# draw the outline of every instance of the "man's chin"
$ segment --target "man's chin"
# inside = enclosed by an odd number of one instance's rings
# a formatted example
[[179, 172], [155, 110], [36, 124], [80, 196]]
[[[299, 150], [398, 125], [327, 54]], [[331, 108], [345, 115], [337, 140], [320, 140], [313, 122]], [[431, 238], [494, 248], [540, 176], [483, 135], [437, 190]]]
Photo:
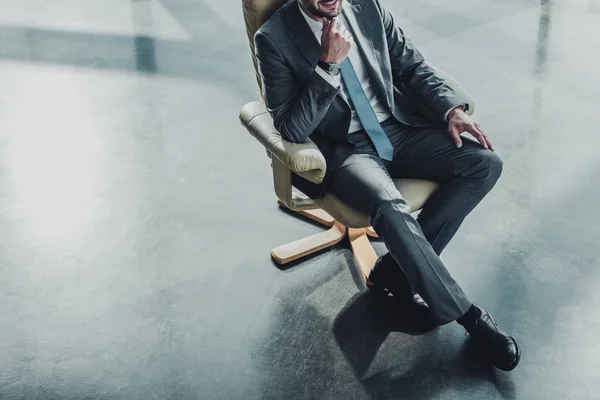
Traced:
[[339, 10], [334, 12], [323, 12], [319, 10], [319, 12], [314, 14], [322, 18], [326, 18], [330, 20], [335, 17], [336, 17], [340, 15], [340, 11]]
[[341, 8], [342, 0], [340, 0], [338, 5], [336, 9], [334, 10], [329, 10], [317, 9], [309, 10], [319, 17], [324, 18], [331, 19], [340, 15], [341, 11]]

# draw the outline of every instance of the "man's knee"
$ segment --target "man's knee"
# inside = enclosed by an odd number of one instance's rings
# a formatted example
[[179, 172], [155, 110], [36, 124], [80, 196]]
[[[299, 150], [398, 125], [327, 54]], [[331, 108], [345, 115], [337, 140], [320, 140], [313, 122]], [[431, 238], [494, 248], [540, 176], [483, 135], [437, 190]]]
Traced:
[[375, 201], [372, 206], [371, 215], [372, 218], [380, 217], [387, 218], [391, 218], [399, 214], [406, 213], [410, 214], [411, 211], [409, 206], [405, 199], [401, 195], [398, 191], [396, 193], [388, 196], [382, 196]]
[[468, 166], [460, 175], [465, 178], [477, 180], [481, 181], [483, 183], [491, 183], [492, 185], [500, 178], [503, 168], [503, 163], [500, 157], [494, 152], [480, 148], [470, 156], [471, 161]]
[[487, 180], [491, 181], [494, 183], [499, 179], [502, 173], [503, 169], [503, 161], [497, 153], [490, 151], [486, 151], [481, 154], [484, 154], [487, 160], [488, 168], [488, 175]]

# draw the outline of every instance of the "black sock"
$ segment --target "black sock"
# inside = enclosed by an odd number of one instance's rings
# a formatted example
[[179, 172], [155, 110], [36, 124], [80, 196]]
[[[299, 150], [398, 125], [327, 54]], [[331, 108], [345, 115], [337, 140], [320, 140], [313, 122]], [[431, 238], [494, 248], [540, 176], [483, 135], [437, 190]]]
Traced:
[[476, 319], [480, 317], [481, 313], [481, 311], [474, 305], [472, 305], [466, 313], [462, 316], [457, 319], [458, 323], [465, 327], [471, 325]]

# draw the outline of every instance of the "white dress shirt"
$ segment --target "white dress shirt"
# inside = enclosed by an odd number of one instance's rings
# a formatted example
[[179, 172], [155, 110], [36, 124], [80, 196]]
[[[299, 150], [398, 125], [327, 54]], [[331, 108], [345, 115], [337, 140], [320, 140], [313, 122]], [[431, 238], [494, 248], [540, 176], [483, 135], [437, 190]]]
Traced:
[[[353, 66], [357, 76], [366, 95], [380, 123], [393, 116], [384, 103], [380, 101], [379, 97], [376, 93], [375, 88], [372, 83], [364, 62], [360, 54], [356, 44], [352, 46], [348, 57]], [[336, 76], [331, 76], [320, 67], [316, 66], [316, 72], [324, 78], [328, 83], [337, 88], [342, 89], [341, 93], [343, 98], [350, 106], [352, 113], [349, 131], [351, 133], [363, 129], [362, 125], [347, 93], [340, 74]], [[298, 6], [306, 21], [318, 40], [321, 45], [321, 35], [323, 24], [309, 17], [300, 6], [298, 1]], [[338, 22], [352, 35], [343, 18], [339, 18]], [[448, 122], [448, 116], [453, 107], [444, 114], [444, 120]]]
[[[392, 116], [385, 103], [380, 100], [376, 93], [375, 88], [372, 84], [368, 71], [356, 45], [353, 45], [348, 57], [353, 66], [357, 76], [366, 95], [376, 115], [379, 122], [384, 121]], [[341, 94], [350, 106], [352, 114], [349, 130], [349, 133], [364, 129], [351, 102], [347, 93], [340, 74], [336, 76], [331, 76], [321, 68], [317, 66], [316, 71], [320, 75], [333, 86], [342, 89]], [[323, 24], [309, 17], [299, 5], [300, 9], [310, 28], [315, 35], [319, 43], [321, 43], [322, 28]], [[339, 22], [350, 34], [351, 32], [347, 27], [343, 19], [339, 18]]]

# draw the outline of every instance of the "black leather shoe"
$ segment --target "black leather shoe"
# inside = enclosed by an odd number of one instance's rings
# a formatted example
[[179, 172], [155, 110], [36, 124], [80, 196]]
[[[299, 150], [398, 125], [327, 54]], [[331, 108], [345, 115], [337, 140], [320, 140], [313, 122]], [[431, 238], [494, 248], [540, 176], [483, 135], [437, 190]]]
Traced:
[[495, 367], [505, 371], [511, 371], [516, 367], [520, 360], [520, 349], [515, 339], [511, 336], [499, 330], [497, 324], [489, 313], [483, 309], [476, 307], [480, 310], [481, 315], [471, 323], [463, 325], [469, 334], [484, 350], [486, 354], [490, 359]]
[[387, 292], [391, 293], [397, 303], [400, 310], [408, 316], [412, 317], [428, 324], [428, 328], [437, 326], [435, 319], [429, 307], [426, 303], [414, 290], [408, 281], [405, 275], [394, 259], [388, 253], [383, 256], [379, 257], [367, 280], [367, 286], [372, 290], [384, 294]]

